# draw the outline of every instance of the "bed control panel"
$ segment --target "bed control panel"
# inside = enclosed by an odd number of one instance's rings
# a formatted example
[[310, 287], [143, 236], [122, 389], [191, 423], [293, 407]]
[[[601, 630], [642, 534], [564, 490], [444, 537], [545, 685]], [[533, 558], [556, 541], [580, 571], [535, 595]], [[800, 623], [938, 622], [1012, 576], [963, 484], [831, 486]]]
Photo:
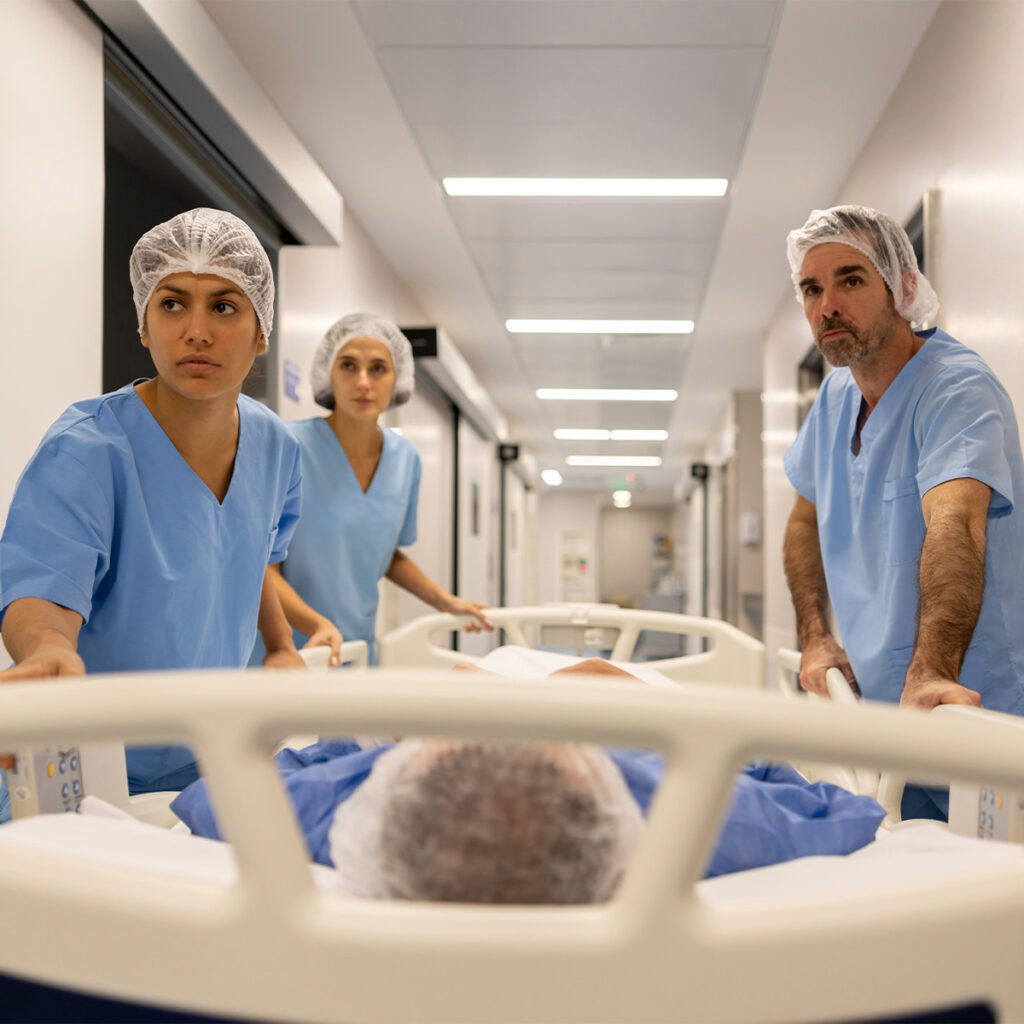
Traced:
[[10, 802], [11, 816], [15, 819], [46, 813], [71, 813], [79, 811], [84, 789], [80, 751], [77, 746], [49, 746], [22, 750], [8, 757], [5, 771], [7, 795]]
[[993, 787], [982, 787], [954, 784], [950, 791], [950, 803], [949, 824], [951, 832], [966, 836], [1020, 843], [1024, 843], [1024, 794], [1016, 793]]

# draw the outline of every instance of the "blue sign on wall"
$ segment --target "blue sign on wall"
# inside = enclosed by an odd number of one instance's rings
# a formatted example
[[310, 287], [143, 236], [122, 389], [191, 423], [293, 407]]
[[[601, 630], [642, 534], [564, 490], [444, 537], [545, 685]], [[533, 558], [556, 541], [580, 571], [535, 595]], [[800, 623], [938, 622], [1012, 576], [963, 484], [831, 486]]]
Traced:
[[299, 392], [301, 377], [300, 368], [298, 364], [289, 359], [285, 359], [283, 365], [284, 394], [288, 398], [297, 403], [300, 401]]

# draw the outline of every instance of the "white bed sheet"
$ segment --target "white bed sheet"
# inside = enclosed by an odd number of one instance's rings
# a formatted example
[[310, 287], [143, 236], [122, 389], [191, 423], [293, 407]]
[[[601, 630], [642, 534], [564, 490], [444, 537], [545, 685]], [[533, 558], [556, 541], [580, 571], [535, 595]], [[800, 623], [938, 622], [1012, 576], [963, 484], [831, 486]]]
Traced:
[[907, 826], [892, 832], [880, 832], [878, 839], [854, 853], [843, 856], [814, 856], [698, 882], [697, 891], [700, 900], [716, 906], [779, 908], [835, 900], [859, 900], [868, 895], [907, 894], [917, 889], [930, 889], [984, 876], [987, 872], [1015, 865], [1024, 869], [1024, 846], [995, 841], [967, 838], [950, 833], [944, 825], [930, 823]]
[[[1015, 865], [1024, 868], [1024, 847], [1015, 844], [958, 837], [936, 823], [900, 829], [849, 856], [803, 858], [790, 862], [702, 881], [697, 886], [698, 898], [709, 905], [726, 908], [780, 908], [898, 892], [905, 894], [916, 888], [927, 889], [985, 875], [989, 871]], [[0, 829], [0, 845], [20, 846], [168, 879], [215, 886], [230, 886], [237, 878], [237, 865], [230, 845], [190, 835], [178, 834], [136, 821], [91, 815], [43, 815], [7, 824]], [[311, 865], [317, 887], [345, 896], [332, 869]]]
[[[143, 823], [94, 798], [88, 814], [44, 814], [0, 825], [0, 847], [10, 845], [72, 857], [77, 861], [102, 865], [172, 880], [221, 887], [233, 884], [238, 878], [237, 864], [232, 847], [226, 843]], [[345, 896], [335, 871], [320, 865], [310, 864], [317, 887]]]

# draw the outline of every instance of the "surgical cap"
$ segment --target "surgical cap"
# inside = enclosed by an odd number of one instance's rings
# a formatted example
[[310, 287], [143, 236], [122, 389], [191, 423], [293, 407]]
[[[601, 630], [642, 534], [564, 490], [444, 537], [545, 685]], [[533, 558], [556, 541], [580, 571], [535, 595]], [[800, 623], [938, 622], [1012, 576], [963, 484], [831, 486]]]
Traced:
[[273, 326], [274, 280], [269, 258], [253, 232], [243, 221], [228, 212], [206, 208], [197, 208], [181, 214], [149, 230], [136, 243], [130, 259], [130, 274], [140, 333], [143, 328], [147, 304], [160, 282], [169, 276], [180, 273], [211, 274], [225, 279], [240, 288], [252, 304], [264, 338], [268, 341]]
[[[617, 767], [600, 748], [584, 745], [406, 739], [377, 759], [369, 777], [337, 810], [329, 835], [331, 858], [347, 892], [360, 897], [466, 902], [563, 903], [599, 902], [611, 896], [643, 831], [643, 818]], [[448, 757], [441, 773], [432, 770]]]
[[331, 371], [337, 353], [350, 342], [359, 338], [371, 338], [382, 342], [389, 348], [395, 373], [395, 385], [389, 407], [397, 407], [409, 401], [414, 391], [414, 364], [411, 344], [394, 323], [384, 318], [364, 313], [354, 313], [342, 317], [328, 329], [314, 357], [311, 374], [311, 382], [315, 401], [324, 408], [333, 409], [334, 405]]
[[[868, 258], [882, 277], [891, 292], [897, 313], [917, 328], [934, 318], [939, 308], [939, 301], [930, 283], [918, 269], [912, 246], [905, 230], [885, 214], [867, 207], [850, 205], [812, 211], [805, 225], [787, 235], [787, 255], [798, 302], [803, 300], [799, 285], [803, 260], [810, 249], [823, 244], [838, 243], [852, 247]], [[908, 270], [913, 275], [908, 282], [904, 276]]]

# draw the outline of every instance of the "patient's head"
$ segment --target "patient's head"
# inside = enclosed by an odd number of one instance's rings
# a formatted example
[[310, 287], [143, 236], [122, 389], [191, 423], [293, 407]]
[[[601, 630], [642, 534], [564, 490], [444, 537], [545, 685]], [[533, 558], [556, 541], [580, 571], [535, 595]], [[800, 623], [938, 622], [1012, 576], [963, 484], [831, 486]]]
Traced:
[[331, 855], [349, 890], [370, 897], [481, 903], [564, 904], [599, 902], [611, 896], [642, 828], [641, 814], [613, 762], [598, 748], [573, 744], [407, 740], [379, 758], [368, 781], [338, 810], [331, 834]]

